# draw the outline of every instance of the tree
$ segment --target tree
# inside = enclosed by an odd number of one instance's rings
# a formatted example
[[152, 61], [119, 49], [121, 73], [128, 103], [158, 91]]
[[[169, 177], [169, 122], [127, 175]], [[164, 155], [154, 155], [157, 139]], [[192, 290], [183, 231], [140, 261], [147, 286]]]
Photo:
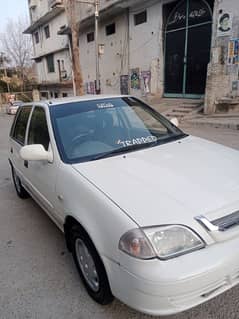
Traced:
[[80, 58], [79, 37], [79, 25], [77, 24], [76, 11], [76, 0], [64, 0], [64, 4], [67, 17], [70, 29], [71, 29], [71, 37], [72, 59], [72, 64], [74, 81], [75, 91], [76, 95], [83, 95], [84, 93], [83, 80], [81, 68], [80, 63]]
[[[9, 64], [11, 61], [5, 54], [4, 52], [0, 52], [0, 76], [6, 78], [3, 80], [1, 78], [1, 83], [4, 82], [5, 82], [6, 86], [4, 86], [6, 87], [8, 92], [10, 92], [10, 88], [9, 83], [8, 81], [3, 81], [5, 80], [6, 80], [8, 75], [7, 72], [6, 64]], [[2, 88], [4, 88], [4, 87], [3, 85]], [[0, 89], [0, 90], [4, 90], [2, 89]]]
[[20, 78], [24, 86], [25, 69], [30, 67], [32, 64], [31, 58], [32, 54], [32, 46], [31, 37], [22, 33], [27, 27], [28, 23], [26, 17], [20, 17], [16, 20], [10, 19], [7, 24], [5, 31], [0, 38], [2, 48], [6, 55], [7, 59], [10, 59], [12, 67], [15, 67], [19, 73]]

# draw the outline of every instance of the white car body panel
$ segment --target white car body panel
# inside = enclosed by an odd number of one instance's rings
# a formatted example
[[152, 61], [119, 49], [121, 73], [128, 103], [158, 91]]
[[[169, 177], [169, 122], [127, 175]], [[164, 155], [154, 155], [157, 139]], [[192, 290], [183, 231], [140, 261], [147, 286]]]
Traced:
[[69, 165], [64, 165], [64, 164], [59, 167], [59, 172], [56, 187], [57, 196], [62, 196], [57, 205], [57, 210], [65, 217], [68, 215], [72, 216], [82, 224], [93, 241], [99, 253], [119, 263], [119, 254], [118, 245], [120, 237], [128, 230], [137, 227], [137, 224], [131, 219], [110, 199], [89, 181], [80, 174]]
[[[67, 216], [72, 216], [85, 228], [103, 261], [114, 296], [133, 308], [152, 315], [166, 315], [185, 310], [212, 298], [239, 283], [239, 226], [224, 232], [210, 233], [193, 218], [202, 214], [212, 220], [227, 215], [239, 210], [239, 152], [229, 148], [194, 137], [187, 137], [177, 141], [146, 149], [95, 161], [71, 165], [62, 162], [58, 152], [52, 127], [48, 108], [52, 106], [45, 102], [35, 104], [42, 106], [46, 111], [51, 147], [53, 154], [53, 163], [41, 162], [30, 162], [27, 169], [19, 155], [21, 146], [10, 138], [10, 146], [13, 150], [9, 155], [10, 160], [20, 177], [23, 183], [41, 206], [62, 230]], [[132, 229], [145, 226], [157, 226], [167, 224], [183, 224], [195, 230], [207, 244], [206, 248], [166, 261], [162, 261], [156, 258], [151, 260], [140, 260], [129, 256], [118, 249], [119, 240], [123, 234]], [[100, 98], [99, 96], [60, 100], [52, 103], [59, 104], [67, 102]]]
[[126, 211], [130, 212], [130, 216], [142, 227], [146, 226], [176, 223], [180, 223], [194, 226], [193, 217], [202, 214], [213, 219], [229, 214], [239, 208], [239, 152], [235, 150], [195, 137], [188, 137], [181, 140], [152, 148], [130, 153], [124, 156], [119, 156], [99, 161], [72, 165], [73, 167], [89, 179]]

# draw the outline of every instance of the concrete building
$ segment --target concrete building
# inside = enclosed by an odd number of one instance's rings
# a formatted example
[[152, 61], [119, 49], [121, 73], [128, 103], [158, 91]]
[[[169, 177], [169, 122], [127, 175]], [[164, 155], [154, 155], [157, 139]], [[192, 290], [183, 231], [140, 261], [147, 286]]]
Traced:
[[[239, 0], [100, 0], [100, 24], [99, 41], [101, 49], [100, 62], [101, 93], [130, 93], [137, 96], [150, 95], [169, 97], [196, 99], [205, 98], [205, 113], [212, 113], [221, 105], [233, 103], [239, 94]], [[79, 7], [80, 49], [81, 53], [80, 58], [86, 93], [95, 93], [95, 62], [94, 21], [94, 5], [81, 3]], [[67, 45], [66, 35], [70, 33], [62, 11], [54, 17], [55, 28], [58, 24], [58, 36], [54, 38], [56, 52], [62, 40]], [[37, 23], [28, 29], [35, 32]], [[50, 80], [51, 74], [47, 74]], [[42, 56], [46, 56], [45, 51]], [[62, 10], [61, 8], [53, 10]]]
[[61, 97], [73, 95], [72, 72], [68, 37], [67, 35], [63, 36], [58, 35], [58, 31], [67, 24], [67, 21], [64, 9], [61, 5], [61, 1], [53, 0], [28, 0], [31, 25], [23, 32], [32, 35], [32, 39], [34, 52], [34, 61], [35, 59], [38, 78], [39, 88], [42, 98]]

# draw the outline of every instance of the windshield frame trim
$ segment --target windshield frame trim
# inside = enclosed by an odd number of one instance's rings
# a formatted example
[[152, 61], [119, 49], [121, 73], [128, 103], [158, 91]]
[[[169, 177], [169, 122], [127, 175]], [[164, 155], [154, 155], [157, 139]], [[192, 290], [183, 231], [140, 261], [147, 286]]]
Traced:
[[[132, 99], [148, 110], [152, 113], [154, 117], [164, 124], [166, 127], [170, 126], [178, 131], [178, 135], [170, 136], [163, 139], [158, 140], [156, 144], [149, 147], [144, 147], [148, 143], [143, 143], [141, 148], [137, 149], [127, 150], [127, 153], [130, 153], [150, 149], [153, 147], [169, 143], [174, 142], [179, 139], [184, 138], [189, 135], [185, 133], [157, 111], [143, 101], [133, 96], [118, 96], [120, 97], [98, 98], [102, 101], [109, 100], [120, 99], [124, 100], [124, 99], [128, 98]], [[56, 118], [54, 117], [53, 112], [54, 108], [58, 106], [63, 106], [55, 104], [49, 107], [50, 117], [53, 132], [58, 152], [63, 163], [72, 165], [77, 164], [88, 162], [95, 161], [94, 157], [100, 156], [101, 154], [87, 156], [73, 159], [69, 159], [65, 154], [64, 147], [62, 143], [59, 135], [56, 128], [56, 121], [55, 123]], [[113, 154], [108, 157], [99, 158], [98, 160], [118, 156], [122, 156], [123, 151], [122, 149], [122, 153]], [[64, 105], [73, 103], [77, 103], [75, 102], [68, 102], [62, 105]], [[86, 101], [76, 101], [79, 103], [83, 103]], [[175, 138], [172, 141], [171, 138]], [[102, 157], [103, 155], [105, 153], [102, 153]], [[168, 138], [170, 141], [167, 141]]]

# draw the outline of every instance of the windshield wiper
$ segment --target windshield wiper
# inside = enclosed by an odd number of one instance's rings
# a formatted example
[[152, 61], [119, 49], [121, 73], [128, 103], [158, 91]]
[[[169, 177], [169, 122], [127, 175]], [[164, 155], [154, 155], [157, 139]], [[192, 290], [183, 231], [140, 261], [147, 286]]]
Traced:
[[181, 133], [179, 134], [165, 137], [149, 143], [136, 144], [128, 146], [122, 147], [112, 150], [112, 151], [97, 155], [91, 159], [92, 161], [105, 158], [112, 156], [129, 152], [143, 149], [156, 146], [162, 144], [164, 144], [170, 142], [175, 141], [182, 138], [187, 137], [188, 135], [184, 133]]
[[106, 158], [115, 155], [130, 152], [128, 151], [133, 151], [142, 149], [150, 147], [152, 147], [158, 144], [158, 141], [153, 141], [155, 142], [148, 143], [136, 144], [128, 146], [122, 147], [119, 148], [106, 153], [101, 154], [96, 156], [92, 158], [92, 160], [96, 160]]

